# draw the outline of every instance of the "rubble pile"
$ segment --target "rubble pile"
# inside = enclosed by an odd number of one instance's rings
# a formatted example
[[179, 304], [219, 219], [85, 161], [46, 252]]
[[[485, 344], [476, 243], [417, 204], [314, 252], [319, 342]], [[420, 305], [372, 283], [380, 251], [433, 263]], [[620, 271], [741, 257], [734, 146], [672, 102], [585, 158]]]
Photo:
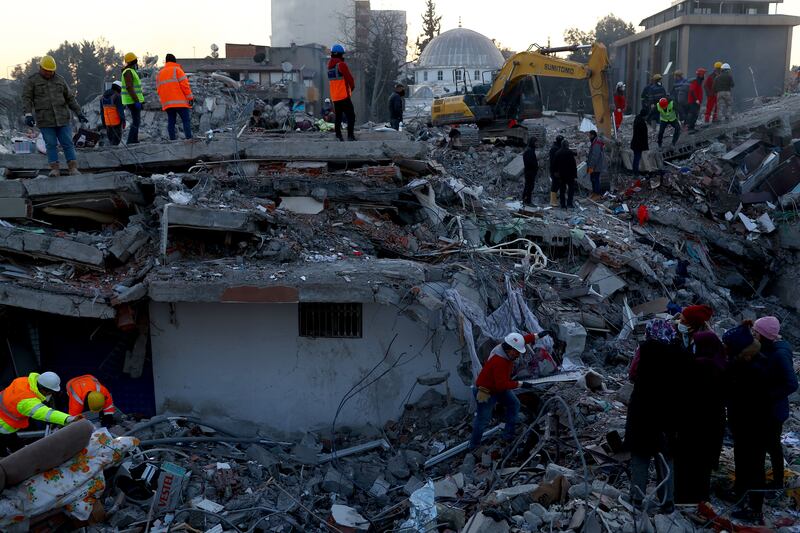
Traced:
[[[493, 428], [478, 451], [466, 451], [472, 425], [472, 405], [440, 390], [449, 376], [437, 373], [416, 377], [420, 398], [394, 407], [398, 415], [381, 427], [346, 427], [332, 420], [329, 428], [292, 435], [245, 424], [221, 425], [184, 416], [122, 421], [111, 433], [136, 437], [140, 443], [106, 471], [107, 485], [86, 530], [97, 531], [579, 531], [698, 531], [724, 528], [731, 505], [732, 448], [727, 440], [710, 504], [665, 514], [637, 514], [629, 502], [628, 456], [621, 446], [631, 389], [626, 371], [646, 320], [699, 301], [714, 308], [712, 327], [718, 332], [765, 313], [781, 317], [783, 337], [800, 342], [792, 295], [778, 290], [800, 266], [800, 229], [787, 205], [798, 185], [790, 180], [797, 155], [793, 143], [776, 144], [786, 134], [784, 122], [773, 124], [774, 105], [735, 124], [709, 127], [683, 141], [694, 148], [680, 159], [668, 152], [648, 156], [664, 170], [637, 179], [625, 172], [614, 173], [611, 190], [596, 202], [580, 197], [574, 210], [551, 209], [540, 195], [536, 206], [520, 205], [519, 148], [483, 144], [459, 150], [438, 146], [444, 135], [428, 132], [426, 145], [397, 133], [361, 132], [359, 143], [336, 143], [317, 133], [293, 133], [280, 140], [258, 131], [162, 145], [81, 151], [82, 176], [29, 178], [37, 156], [2, 156], [0, 188], [0, 304], [67, 316], [112, 319], [127, 326], [164, 292], [187, 286], [200, 298], [209, 297], [228, 279], [309, 290], [333, 280], [373, 302], [391, 304], [436, 335], [456, 331], [462, 342], [458, 376], [468, 387], [482, 361], [508, 328], [555, 331], [555, 340], [540, 341], [517, 362], [516, 375], [535, 387], [519, 395], [523, 407], [521, 430], [513, 444], [501, 445]], [[244, 104], [225, 81], [191, 81], [209, 129], [230, 123]], [[800, 480], [793, 466], [800, 460], [800, 420], [794, 412], [785, 429], [790, 496], [796, 497]], [[798, 527], [794, 502], [784, 496], [769, 503], [766, 521], [774, 529]], [[565, 134], [585, 157], [578, 126], [555, 122], [546, 135]], [[151, 138], [163, 136], [162, 114], [151, 101], [146, 107]], [[367, 384], [382, 378], [369, 372], [342, 400], [341, 408]], [[541, 146], [539, 191], [546, 191], [547, 146]], [[25, 516], [20, 527], [33, 527], [42, 516]], [[626, 156], [623, 142], [610, 147]], [[147, 320], [137, 324], [146, 339]]]

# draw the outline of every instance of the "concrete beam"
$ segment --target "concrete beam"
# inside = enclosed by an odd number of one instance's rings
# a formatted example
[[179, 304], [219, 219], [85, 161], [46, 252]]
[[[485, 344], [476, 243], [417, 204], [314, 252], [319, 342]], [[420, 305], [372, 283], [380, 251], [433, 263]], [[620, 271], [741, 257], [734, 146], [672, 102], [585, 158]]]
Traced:
[[63, 294], [42, 290], [18, 286], [11, 283], [0, 282], [0, 305], [4, 305], [65, 316], [84, 318], [113, 319], [116, 315], [115, 310], [100, 299], [85, 297], [78, 295]]
[[171, 204], [164, 207], [164, 216], [169, 227], [182, 227], [215, 231], [227, 231], [249, 233], [255, 232], [254, 215], [249, 211], [240, 211], [213, 209]]
[[2, 179], [0, 182], [0, 197], [5, 198], [21, 198], [26, 196], [26, 191], [22, 180], [14, 180]]
[[104, 254], [98, 249], [89, 245], [52, 235], [34, 233], [17, 228], [0, 227], [0, 250], [4, 250], [25, 255], [41, 258], [53, 261], [66, 261], [88, 266], [97, 269], [104, 269]]
[[[231, 137], [219, 137], [210, 142], [203, 141], [151, 144], [140, 144], [132, 146], [105, 147], [101, 150], [78, 151], [78, 164], [82, 171], [97, 171], [106, 169], [175, 168], [187, 168], [198, 161], [217, 161], [233, 159], [254, 159], [268, 161], [282, 161], [385, 162], [398, 158], [418, 159], [424, 157], [427, 151], [427, 144], [413, 141], [389, 139], [385, 140], [368, 140], [344, 143], [325, 139], [306, 139], [299, 135], [287, 140], [265, 140], [261, 138], [242, 138], [238, 140]], [[38, 154], [0, 154], [0, 167], [6, 167], [11, 171], [39, 171], [47, 168], [46, 156]]]
[[117, 171], [93, 174], [86, 174], [71, 176], [64, 176], [55, 178], [39, 177], [34, 179], [24, 180], [24, 186], [28, 196], [34, 200], [77, 195], [83, 197], [93, 195], [117, 194], [124, 195], [137, 203], [144, 203], [144, 199], [138, 185], [138, 177], [128, 172]]

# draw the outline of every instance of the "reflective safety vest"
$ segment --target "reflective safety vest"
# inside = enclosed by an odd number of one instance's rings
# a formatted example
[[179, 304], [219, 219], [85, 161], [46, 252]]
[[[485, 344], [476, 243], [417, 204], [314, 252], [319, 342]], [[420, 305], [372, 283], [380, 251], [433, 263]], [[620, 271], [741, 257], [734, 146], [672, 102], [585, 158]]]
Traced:
[[107, 388], [102, 385], [94, 376], [88, 374], [74, 378], [67, 382], [66, 389], [69, 399], [69, 406], [68, 410], [70, 415], [75, 416], [79, 415], [89, 408], [83, 405], [89, 392], [95, 391], [100, 393], [107, 399], [101, 411], [105, 414], [114, 414], [116, 410], [113, 404], [113, 400], [111, 395]]
[[45, 398], [39, 391], [37, 381], [39, 373], [32, 373], [25, 377], [17, 378], [5, 389], [0, 394], [0, 433], [13, 433], [21, 429], [28, 427], [30, 418], [50, 423], [65, 425], [68, 414], [49, 408], [43, 403]]
[[663, 109], [660, 105], [656, 104], [659, 112], [661, 122], [665, 122], [669, 123], [677, 120], [677, 115], [674, 109], [674, 101], [670, 101], [666, 109]]
[[190, 108], [189, 101], [193, 99], [191, 88], [187, 77], [184, 71], [177, 63], [169, 62], [158, 72], [156, 85], [159, 98], [162, 105], [162, 110], [166, 110], [169, 108]]
[[127, 85], [125, 79], [125, 72], [131, 72], [132, 76], [134, 91], [140, 103], [144, 103], [144, 99], [139, 76], [137, 70], [130, 68], [125, 68], [122, 73], [122, 80], [123, 85], [122, 90], [121, 97], [123, 105], [130, 105], [135, 103], [129, 94], [127, 89]]
[[103, 112], [104, 122], [106, 126], [118, 126], [121, 122], [121, 118], [118, 111], [116, 107], [113, 103], [107, 103], [103, 105]]
[[344, 76], [339, 69], [339, 63], [338, 63], [328, 70], [328, 77], [330, 89], [330, 97], [333, 102], [344, 100], [350, 97], [350, 89], [348, 86]]

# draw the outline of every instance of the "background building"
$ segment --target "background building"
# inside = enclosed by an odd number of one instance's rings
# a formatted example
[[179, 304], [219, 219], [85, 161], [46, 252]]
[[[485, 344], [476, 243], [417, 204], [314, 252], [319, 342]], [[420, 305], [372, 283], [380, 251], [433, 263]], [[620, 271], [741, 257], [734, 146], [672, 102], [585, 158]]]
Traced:
[[614, 43], [610, 49], [613, 67], [612, 80], [627, 83], [631, 105], [639, 105], [638, 96], [654, 73], [670, 74], [677, 70], [683, 70], [690, 79], [698, 67], [712, 68], [716, 60], [731, 64], [736, 85], [734, 92], [735, 105], [740, 108], [751, 104], [756, 96], [782, 95], [789, 66], [793, 27], [800, 24], [800, 17], [775, 14], [779, 0], [736, 0], [721, 2], [709, 2], [694, 0], [675, 0], [670, 7], [641, 21], [643, 31]]
[[298, 45], [312, 43], [317, 43], [329, 47], [334, 43], [343, 40], [343, 29], [342, 18], [353, 18], [355, 0], [271, 0], [271, 46], [287, 47], [294, 43]]

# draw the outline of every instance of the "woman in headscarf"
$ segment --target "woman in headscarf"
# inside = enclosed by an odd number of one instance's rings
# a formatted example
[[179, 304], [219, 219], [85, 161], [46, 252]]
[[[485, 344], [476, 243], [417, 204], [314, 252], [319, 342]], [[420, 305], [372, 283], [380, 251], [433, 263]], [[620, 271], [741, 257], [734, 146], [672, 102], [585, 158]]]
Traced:
[[706, 304], [686, 307], [679, 316], [678, 327], [687, 363], [680, 381], [674, 385], [682, 390], [675, 458], [675, 490], [677, 503], [696, 503], [709, 500], [711, 472], [718, 466], [725, 426], [725, 416], [723, 378], [726, 363], [723, 344], [715, 333], [709, 329], [708, 323], [714, 313]]
[[675, 385], [680, 379], [681, 369], [681, 351], [677, 343], [677, 332], [669, 321], [661, 319], [647, 321], [645, 340], [640, 344], [630, 372], [634, 387], [629, 405], [626, 423], [625, 442], [627, 448], [631, 453], [631, 503], [641, 509], [646, 492], [650, 461], [654, 459], [657, 475], [656, 483], [661, 485], [657, 494], [662, 513], [670, 513], [674, 510], [673, 493], [672, 456], [676, 426]]

